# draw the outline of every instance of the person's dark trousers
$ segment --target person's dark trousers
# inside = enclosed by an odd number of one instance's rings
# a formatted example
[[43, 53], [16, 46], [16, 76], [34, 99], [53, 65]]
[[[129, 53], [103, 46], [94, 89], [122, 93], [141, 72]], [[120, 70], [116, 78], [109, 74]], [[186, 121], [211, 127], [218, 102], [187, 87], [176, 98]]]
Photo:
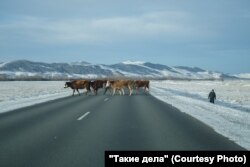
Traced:
[[210, 100], [210, 103], [214, 103], [214, 99], [212, 97]]

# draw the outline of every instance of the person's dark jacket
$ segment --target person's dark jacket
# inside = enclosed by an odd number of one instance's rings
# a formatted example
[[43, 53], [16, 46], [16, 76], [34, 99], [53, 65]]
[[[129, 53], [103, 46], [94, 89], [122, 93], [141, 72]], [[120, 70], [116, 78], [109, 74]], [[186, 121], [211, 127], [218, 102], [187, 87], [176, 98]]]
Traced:
[[216, 93], [213, 91], [212, 90], [209, 94], [208, 98], [209, 98], [211, 103], [214, 103], [214, 101], [216, 98]]

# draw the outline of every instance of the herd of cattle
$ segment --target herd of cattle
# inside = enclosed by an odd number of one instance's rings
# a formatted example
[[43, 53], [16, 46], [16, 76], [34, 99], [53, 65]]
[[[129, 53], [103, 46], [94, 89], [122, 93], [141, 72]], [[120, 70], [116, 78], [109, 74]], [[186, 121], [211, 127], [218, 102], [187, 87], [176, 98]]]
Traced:
[[128, 89], [129, 91], [129, 95], [131, 96], [133, 92], [134, 89], [136, 89], [138, 94], [139, 89], [142, 88], [144, 89], [144, 92], [149, 91], [149, 80], [73, 80], [73, 81], [65, 83], [65, 87], [63, 88], [67, 88], [69, 87], [73, 89], [73, 95], [71, 96], [74, 96], [75, 90], [77, 91], [80, 96], [79, 89], [86, 89], [86, 95], [91, 92], [91, 88], [96, 96], [97, 95], [98, 89], [103, 88], [105, 89], [104, 94], [109, 90], [110, 94], [116, 95], [115, 94], [118, 89], [120, 95], [125, 95], [125, 93], [124, 89]]

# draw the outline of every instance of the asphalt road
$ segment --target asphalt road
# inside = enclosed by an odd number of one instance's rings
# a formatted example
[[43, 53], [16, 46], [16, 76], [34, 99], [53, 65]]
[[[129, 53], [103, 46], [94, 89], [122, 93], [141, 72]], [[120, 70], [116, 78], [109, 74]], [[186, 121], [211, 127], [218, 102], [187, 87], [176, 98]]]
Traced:
[[93, 96], [81, 96], [68, 97], [20, 109], [0, 115], [0, 167], [67, 167], [71, 166], [78, 167], [104, 166], [104, 151], [107, 150], [204, 150], [241, 150], [244, 149], [228, 139], [218, 134], [211, 128], [190, 116], [165, 103], [158, 100], [150, 95], [116, 96], [103, 95]]

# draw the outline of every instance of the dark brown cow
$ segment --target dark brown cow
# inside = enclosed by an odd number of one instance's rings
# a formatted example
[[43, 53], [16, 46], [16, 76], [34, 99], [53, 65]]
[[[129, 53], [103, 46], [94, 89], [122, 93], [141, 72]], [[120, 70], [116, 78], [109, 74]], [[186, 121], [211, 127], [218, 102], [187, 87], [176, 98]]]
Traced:
[[135, 87], [137, 91], [137, 94], [139, 92], [139, 88], [142, 87], [144, 88], [144, 91], [145, 93], [147, 88], [149, 92], [149, 80], [136, 80], [135, 83]]
[[95, 81], [91, 81], [91, 87], [93, 88], [95, 96], [96, 94], [97, 96], [97, 92], [99, 88], [104, 88], [105, 84], [106, 84], [107, 80], [93, 80]]
[[73, 89], [73, 93], [72, 95], [73, 97], [76, 89], [77, 91], [80, 97], [80, 94], [78, 89], [87, 89], [86, 96], [88, 92], [91, 92], [90, 87], [90, 81], [86, 80], [73, 80], [75, 81], [67, 82], [65, 83], [65, 87], [63, 88], [67, 88], [69, 87]]

